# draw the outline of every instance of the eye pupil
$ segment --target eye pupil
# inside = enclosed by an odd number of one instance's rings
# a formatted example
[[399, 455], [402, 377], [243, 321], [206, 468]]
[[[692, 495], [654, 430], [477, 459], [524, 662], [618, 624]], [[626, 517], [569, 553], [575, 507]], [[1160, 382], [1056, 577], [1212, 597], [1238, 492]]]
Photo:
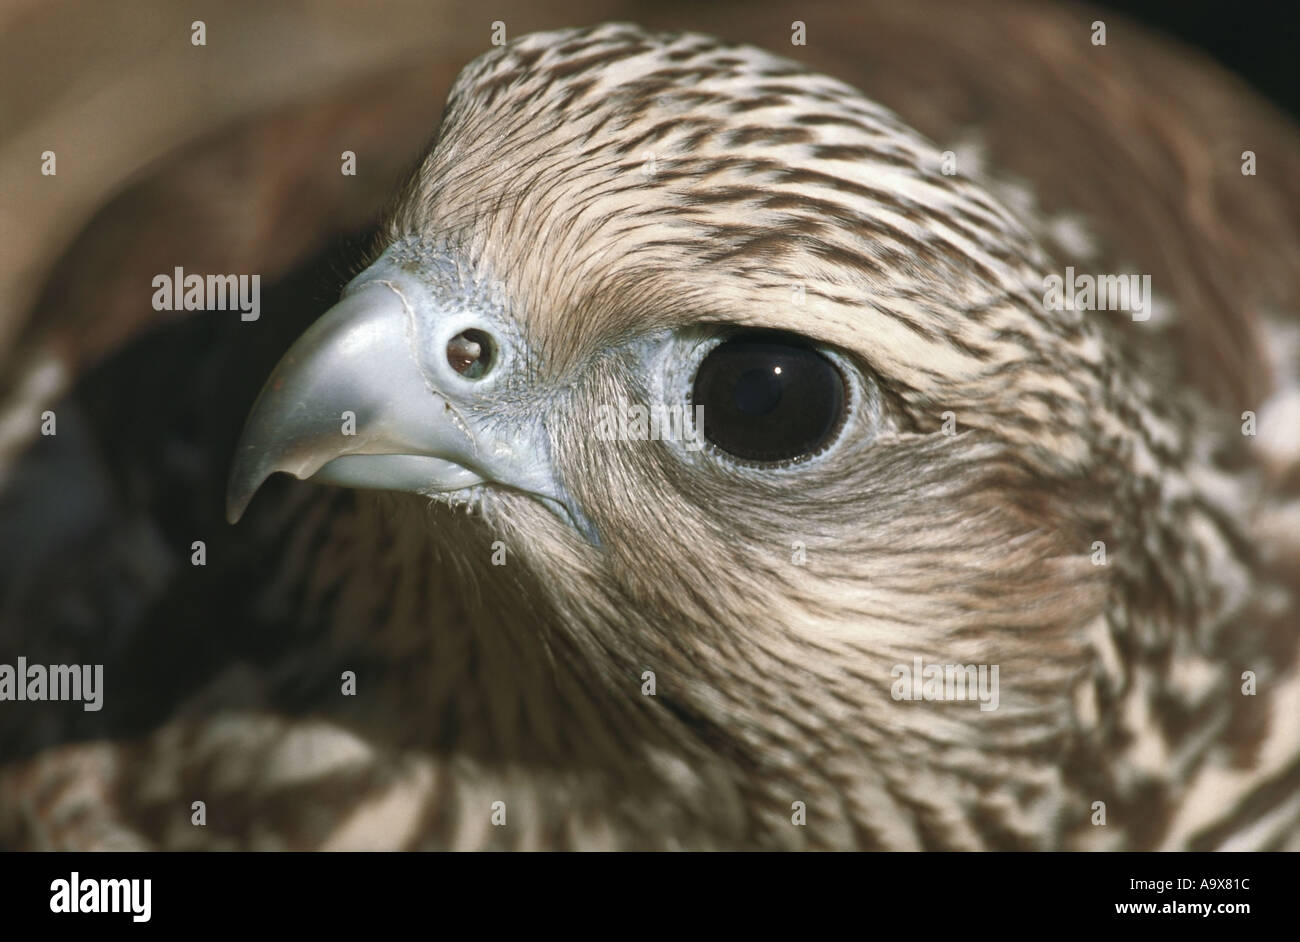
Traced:
[[783, 390], [780, 378], [782, 371], [780, 366], [767, 370], [750, 370], [741, 375], [736, 384], [734, 399], [736, 407], [742, 413], [752, 416], [763, 416], [773, 411], [779, 404]]
[[756, 331], [722, 342], [704, 358], [695, 377], [693, 404], [703, 408], [702, 429], [705, 440], [735, 457], [754, 462], [782, 462], [810, 456], [828, 446], [844, 420], [846, 398], [844, 380], [838, 368], [827, 358], [794, 335]]

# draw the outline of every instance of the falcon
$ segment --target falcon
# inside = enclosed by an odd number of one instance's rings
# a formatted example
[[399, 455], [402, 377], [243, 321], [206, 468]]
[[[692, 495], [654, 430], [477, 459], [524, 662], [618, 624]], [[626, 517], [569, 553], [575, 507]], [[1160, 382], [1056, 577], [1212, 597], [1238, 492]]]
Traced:
[[[1217, 401], [1177, 358], [1178, 293], [1155, 280], [1149, 313], [1045, 303], [1045, 285], [1068, 269], [1127, 278], [1144, 262], [1107, 256], [1080, 217], [1037, 206], [1031, 184], [984, 167], [978, 147], [935, 144], [849, 84], [758, 47], [618, 23], [525, 35], [474, 60], [453, 84], [436, 141], [396, 197], [375, 245], [335, 303], [295, 342], [268, 378], [233, 457], [226, 505], [232, 522], [271, 498], [257, 493], [278, 472], [309, 482], [278, 492], [281, 541], [261, 593], [305, 631], [292, 655], [253, 676], [227, 676], [138, 741], [85, 745], [5, 772], [10, 835], [37, 845], [279, 849], [1296, 849], [1300, 832], [1300, 678], [1296, 675], [1294, 478], [1293, 385], [1261, 404]], [[93, 813], [59, 815], [45, 805], [101, 788], [115, 797]]]

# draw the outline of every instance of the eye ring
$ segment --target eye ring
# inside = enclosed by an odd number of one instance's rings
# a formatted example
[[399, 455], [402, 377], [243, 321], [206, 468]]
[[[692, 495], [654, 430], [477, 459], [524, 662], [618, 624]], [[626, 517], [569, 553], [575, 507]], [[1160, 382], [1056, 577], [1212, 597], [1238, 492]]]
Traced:
[[851, 412], [852, 385], [841, 363], [799, 335], [777, 331], [755, 330], [733, 334], [710, 348], [696, 365], [689, 392], [692, 415], [699, 411], [702, 420], [694, 431], [711, 449], [736, 463], [753, 467], [770, 468], [801, 464], [823, 453], [838, 440]]

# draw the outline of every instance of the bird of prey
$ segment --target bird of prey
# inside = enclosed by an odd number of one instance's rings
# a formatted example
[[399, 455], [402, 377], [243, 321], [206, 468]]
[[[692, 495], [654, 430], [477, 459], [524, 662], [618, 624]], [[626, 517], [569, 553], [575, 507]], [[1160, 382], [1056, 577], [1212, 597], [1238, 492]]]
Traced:
[[[279, 535], [259, 592], [264, 608], [299, 626], [292, 655], [253, 674], [227, 674], [145, 737], [58, 749], [4, 770], [5, 836], [19, 845], [203, 848], [1016, 849], [1293, 848], [1300, 842], [1300, 696], [1294, 591], [1300, 563], [1295, 308], [1210, 295], [1186, 303], [1187, 284], [1138, 277], [1188, 270], [1188, 280], [1240, 261], [1195, 234], [1215, 217], [1211, 180], [1243, 185], [1241, 142], [1211, 153], [1178, 131], [1184, 199], [1138, 207], [1204, 256], [1187, 266], [1168, 245], [1112, 245], [1082, 205], [1043, 205], [1032, 176], [998, 171], [980, 141], [933, 142], [847, 82], [757, 46], [618, 23], [524, 35], [477, 57], [454, 82], [435, 141], [394, 201], [376, 243], [334, 305], [294, 343], [267, 380], [232, 459], [228, 513], [274, 516]], [[1078, 272], [1134, 288], [1126, 304], [1052, 303], [1051, 278]], [[278, 471], [304, 480], [268, 505], [258, 489]], [[1286, 298], [1295, 272], [1267, 286]]]

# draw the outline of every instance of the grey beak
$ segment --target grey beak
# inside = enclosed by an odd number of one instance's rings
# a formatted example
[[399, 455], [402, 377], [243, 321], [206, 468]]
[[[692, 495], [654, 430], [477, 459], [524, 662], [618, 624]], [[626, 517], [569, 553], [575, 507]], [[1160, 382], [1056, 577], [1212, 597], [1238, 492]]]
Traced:
[[259, 487], [275, 471], [349, 486], [411, 491], [428, 494], [465, 489], [494, 476], [480, 462], [480, 448], [446, 396], [434, 387], [422, 369], [415, 345], [420, 342], [415, 316], [391, 282], [373, 281], [360, 285], [310, 327], [281, 360], [266, 383], [253, 408], [236, 452], [227, 494], [227, 519], [236, 523]]

